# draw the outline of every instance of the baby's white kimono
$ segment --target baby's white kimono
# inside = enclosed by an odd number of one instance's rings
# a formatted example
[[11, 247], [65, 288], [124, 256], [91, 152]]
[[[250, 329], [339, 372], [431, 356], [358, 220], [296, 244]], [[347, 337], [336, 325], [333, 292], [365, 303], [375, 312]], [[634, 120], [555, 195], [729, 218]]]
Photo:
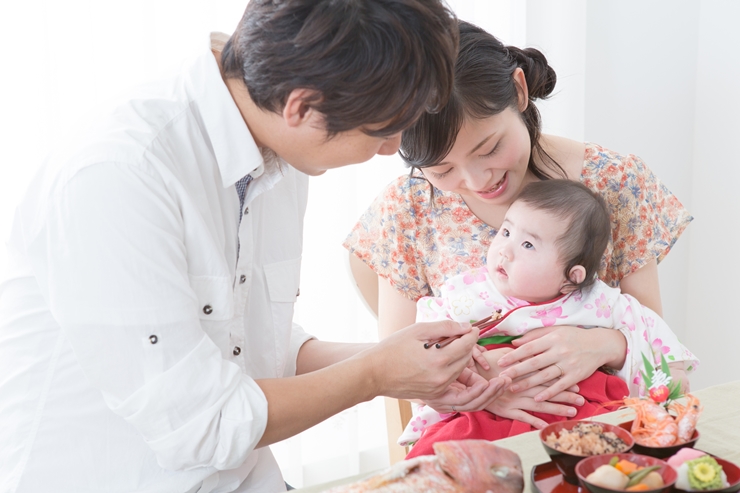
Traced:
[[[627, 352], [624, 366], [615, 374], [627, 383], [632, 397], [643, 393], [640, 371], [643, 367], [642, 353], [652, 358], [654, 363], [660, 365], [660, 354], [664, 355], [668, 362], [683, 362], [687, 372], [693, 371], [698, 363], [696, 357], [682, 345], [661, 317], [631, 296], [624, 294], [600, 281], [584, 291], [577, 291], [550, 301], [536, 304], [501, 295], [495, 287], [485, 268], [478, 268], [451, 278], [442, 286], [440, 297], [423, 297], [417, 301], [417, 322], [433, 321], [447, 318], [460, 322], [474, 322], [487, 317], [497, 310], [501, 310], [502, 317], [494, 327], [480, 334], [481, 339], [497, 335], [519, 336], [533, 329], [557, 325], [577, 326], [588, 329], [596, 327], [613, 328], [622, 331], [627, 341]], [[423, 429], [450, 415], [441, 415], [427, 406], [420, 406], [399, 440], [399, 444], [405, 445], [417, 441]]]

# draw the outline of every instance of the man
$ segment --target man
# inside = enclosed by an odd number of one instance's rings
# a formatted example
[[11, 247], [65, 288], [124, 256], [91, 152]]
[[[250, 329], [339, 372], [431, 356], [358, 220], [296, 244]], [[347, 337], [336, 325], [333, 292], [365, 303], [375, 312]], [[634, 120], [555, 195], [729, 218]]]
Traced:
[[[178, 78], [145, 88], [69, 149], [50, 158], [17, 210], [9, 246], [11, 270], [0, 287], [0, 491], [188, 492], [281, 491], [285, 486], [267, 445], [296, 434], [344, 409], [379, 395], [423, 399], [457, 405], [460, 410], [482, 407], [502, 389], [504, 378], [488, 382], [466, 370], [478, 332], [451, 322], [413, 326], [376, 345], [325, 343], [314, 339], [291, 321], [299, 284], [302, 226], [307, 196], [307, 176], [397, 151], [401, 132], [423, 112], [444, 102], [450, 91], [456, 48], [456, 23], [440, 2], [427, 0], [251, 0], [238, 29], [224, 46], [215, 36], [209, 50]], [[450, 334], [462, 336], [444, 350], [426, 351], [423, 342]]]

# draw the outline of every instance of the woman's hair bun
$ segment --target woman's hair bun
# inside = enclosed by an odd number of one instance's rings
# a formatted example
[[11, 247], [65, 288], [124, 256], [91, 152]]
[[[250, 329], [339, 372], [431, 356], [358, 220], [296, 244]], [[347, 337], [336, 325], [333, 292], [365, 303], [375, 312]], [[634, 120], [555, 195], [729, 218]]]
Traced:
[[515, 60], [518, 67], [522, 68], [526, 79], [530, 100], [539, 99], [546, 99], [553, 91], [557, 81], [557, 77], [555, 71], [548, 63], [544, 54], [535, 48], [530, 48], [522, 49], [512, 46], [507, 46], [506, 48], [512, 58]]

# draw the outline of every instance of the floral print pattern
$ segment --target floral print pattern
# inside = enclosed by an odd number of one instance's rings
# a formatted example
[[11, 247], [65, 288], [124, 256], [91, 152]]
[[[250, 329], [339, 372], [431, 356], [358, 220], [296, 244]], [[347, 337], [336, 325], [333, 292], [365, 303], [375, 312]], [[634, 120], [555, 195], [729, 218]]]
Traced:
[[[458, 194], [434, 189], [432, 194], [428, 183], [423, 178], [405, 175], [393, 181], [376, 199], [362, 216], [345, 241], [344, 246], [373, 269], [380, 277], [387, 278], [398, 291], [414, 301], [425, 295], [438, 296], [445, 281], [462, 272], [484, 266], [488, 247], [497, 230], [476, 217]], [[617, 287], [621, 279], [653, 259], [662, 260], [692, 219], [684, 207], [639, 158], [633, 155], [622, 155], [587, 142], [581, 182], [604, 197], [609, 209], [612, 223], [612, 234], [599, 271], [599, 278], [611, 286]]]

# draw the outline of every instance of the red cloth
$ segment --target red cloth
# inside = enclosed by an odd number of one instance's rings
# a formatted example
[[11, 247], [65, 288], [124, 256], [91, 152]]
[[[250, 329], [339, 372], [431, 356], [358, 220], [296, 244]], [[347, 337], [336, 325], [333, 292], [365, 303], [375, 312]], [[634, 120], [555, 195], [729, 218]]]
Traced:
[[[425, 455], [434, 455], [432, 444], [442, 441], [466, 439], [476, 439], [495, 440], [513, 436], [536, 429], [524, 422], [500, 417], [487, 411], [478, 411], [474, 412], [461, 412], [424, 430], [421, 437], [412, 448], [405, 459]], [[615, 410], [618, 406], [602, 406], [603, 403], [619, 401], [630, 393], [627, 384], [620, 378], [598, 371], [579, 383], [579, 393], [586, 401], [584, 405], [576, 408], [578, 410], [576, 416], [571, 418], [535, 412], [531, 414], [549, 423], [573, 419], [581, 419], [594, 416]], [[497, 347], [511, 347], [511, 345], [486, 346], [488, 350]]]

